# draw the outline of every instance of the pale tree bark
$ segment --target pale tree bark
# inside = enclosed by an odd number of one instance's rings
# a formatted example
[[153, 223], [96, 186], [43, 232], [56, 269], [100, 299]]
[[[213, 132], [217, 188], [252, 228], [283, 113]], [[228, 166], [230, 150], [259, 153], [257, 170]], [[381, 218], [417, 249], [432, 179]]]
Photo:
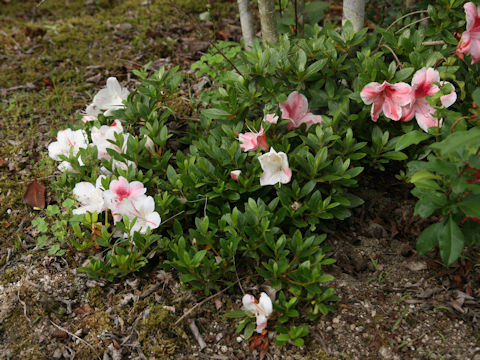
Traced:
[[274, 44], [278, 43], [278, 34], [276, 25], [275, 10], [275, 0], [258, 0], [259, 13], [261, 22], [262, 37], [265, 42], [269, 43]]
[[405, 0], [405, 6], [407, 7], [411, 7], [415, 4], [415, 0]]
[[364, 22], [365, 4], [365, 0], [343, 0], [343, 12], [342, 25], [348, 20], [350, 20], [354, 28], [355, 32], [357, 32], [363, 28]]
[[245, 49], [250, 50], [253, 46], [253, 40], [255, 35], [252, 15], [250, 5], [250, 0], [237, 0], [239, 9], [240, 18], [242, 33], [244, 39]]
[[298, 34], [303, 34], [304, 28], [304, 15], [305, 1], [303, 0], [295, 0], [294, 5], [295, 3], [295, 10], [296, 26], [296, 30]]

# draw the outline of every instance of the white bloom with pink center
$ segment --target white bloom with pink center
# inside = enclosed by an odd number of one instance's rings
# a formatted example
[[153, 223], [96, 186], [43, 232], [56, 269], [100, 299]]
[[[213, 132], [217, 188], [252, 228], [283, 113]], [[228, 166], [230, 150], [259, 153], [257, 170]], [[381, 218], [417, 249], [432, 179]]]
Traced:
[[106, 149], [114, 149], [119, 152], [122, 152], [120, 148], [109, 141], [115, 141], [115, 134], [123, 133], [123, 128], [119, 120], [115, 120], [110, 126], [104, 125], [99, 128], [95, 127], [92, 128], [91, 131], [92, 144], [97, 146], [99, 158], [107, 159], [107, 160], [111, 158]]
[[385, 81], [381, 84], [376, 82], [372, 82], [366, 85], [361, 91], [360, 95], [364, 103], [368, 105], [372, 104], [371, 113], [371, 118], [375, 123], [378, 119], [379, 115], [383, 112], [385, 116], [393, 120], [398, 121], [402, 116], [402, 108], [410, 103], [411, 99], [411, 89], [410, 85], [403, 83], [391, 84]]
[[239, 134], [239, 141], [241, 142], [240, 146], [243, 151], [253, 151], [259, 149], [266, 150], [270, 149], [266, 141], [266, 135], [262, 125], [258, 133], [253, 131]]
[[457, 46], [457, 55], [463, 60], [463, 54], [470, 54], [472, 57], [472, 65], [480, 61], [480, 6], [477, 7], [473, 2], [469, 2], [464, 5], [466, 16], [467, 25], [466, 26], [466, 31], [462, 35], [461, 39]]
[[102, 213], [105, 209], [105, 203], [103, 195], [103, 188], [101, 184], [102, 176], [97, 179], [96, 186], [89, 182], [81, 182], [76, 184], [73, 190], [74, 197], [80, 202], [81, 206], [73, 210], [73, 214], [84, 214], [87, 212], [94, 213], [92, 212]]
[[142, 183], [138, 181], [128, 182], [124, 177], [120, 176], [118, 179], [111, 182], [108, 190], [104, 191], [104, 196], [106, 207], [111, 210], [115, 221], [119, 221], [123, 215], [128, 213], [130, 209], [130, 202], [136, 200], [145, 194], [146, 189]]
[[410, 103], [402, 109], [404, 114], [401, 119], [403, 121], [408, 121], [415, 117], [419, 126], [427, 133], [430, 127], [436, 126], [441, 127], [442, 125], [442, 119], [438, 119], [433, 116], [435, 110], [428, 102], [426, 98], [427, 96], [431, 96], [441, 90], [434, 82], [438, 82], [440, 85], [449, 84], [452, 86], [452, 90], [449, 94], [441, 96], [440, 98], [442, 105], [446, 108], [452, 105], [456, 101], [457, 97], [455, 90], [452, 84], [448, 82], [440, 81], [440, 76], [438, 71], [432, 68], [428, 68], [424, 67], [415, 73], [412, 80], [412, 90]]
[[294, 91], [288, 96], [287, 101], [280, 103], [280, 107], [282, 114], [282, 119], [286, 119], [290, 120], [287, 126], [289, 130], [300, 127], [301, 124], [305, 123], [308, 130], [311, 125], [322, 122], [322, 117], [319, 115], [315, 115], [310, 112], [308, 108], [308, 101], [306, 97], [296, 91]]
[[264, 122], [268, 122], [273, 124], [277, 124], [279, 117], [273, 113], [271, 114], [267, 114], [263, 119]]
[[129, 94], [128, 90], [120, 85], [118, 81], [115, 77], [108, 78], [106, 83], [106, 87], [102, 89], [95, 95], [91, 104], [86, 107], [85, 114], [88, 116], [96, 118], [101, 112], [101, 111], [105, 111], [105, 116], [109, 116], [113, 110], [116, 110], [124, 107], [123, 101], [127, 99]]
[[241, 170], [234, 170], [230, 172], [230, 175], [233, 180], [238, 181], [238, 178], [241, 173]]
[[269, 296], [264, 292], [262, 292], [258, 303], [254, 296], [247, 294], [242, 297], [243, 309], [254, 314], [256, 318], [256, 325], [257, 323], [256, 332], [261, 334], [266, 327], [268, 318], [271, 314], [273, 310], [272, 302]]
[[290, 182], [292, 176], [292, 172], [289, 166], [287, 155], [283, 152], [277, 153], [272, 147], [270, 152], [264, 154], [258, 157], [259, 162], [264, 172], [260, 178], [260, 182], [261, 186], [270, 185], [274, 185], [278, 183], [286, 184], [286, 183]]
[[146, 233], [148, 228], [153, 229], [157, 228], [160, 225], [161, 221], [160, 215], [155, 211], [155, 203], [153, 197], [143, 195], [135, 199], [127, 199], [122, 207], [122, 215], [126, 215], [130, 220], [136, 219], [135, 223], [131, 230], [131, 236], [135, 231], [142, 234]]

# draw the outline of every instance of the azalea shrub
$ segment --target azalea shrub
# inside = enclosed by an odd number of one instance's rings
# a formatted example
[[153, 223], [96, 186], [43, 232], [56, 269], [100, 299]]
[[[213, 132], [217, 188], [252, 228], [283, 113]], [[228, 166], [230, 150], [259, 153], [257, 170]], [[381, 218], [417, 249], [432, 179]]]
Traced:
[[[149, 71], [147, 66], [134, 72], [139, 82], [137, 89], [126, 89], [112, 77], [85, 108], [80, 123], [58, 131], [56, 140], [48, 146], [49, 156], [58, 161], [61, 174], [53, 185], [59, 204], [68, 200], [69, 207], [63, 209], [61, 246], [90, 254], [89, 262], [79, 269], [91, 276], [114, 280], [142, 270], [147, 264], [177, 271], [184, 287], [207, 295], [233, 285], [262, 284], [270, 292], [243, 296], [243, 308], [230, 316], [243, 318], [236, 329], [249, 337], [255, 332], [265, 335], [268, 318], [274, 321], [278, 344], [302, 345], [309, 328], [302, 322], [328, 313], [337, 298], [324, 267], [334, 262], [325, 243], [327, 236], [363, 202], [357, 180], [366, 169], [385, 170], [390, 161], [409, 161], [404, 174], [415, 186], [411, 193], [419, 199], [414, 213], [427, 217], [436, 215], [436, 222], [427, 228], [418, 239], [417, 250], [421, 255], [439, 246], [441, 259], [449, 266], [461, 255], [464, 245], [478, 245], [480, 225], [479, 151], [480, 141], [477, 112], [480, 90], [474, 90], [479, 78], [475, 63], [480, 59], [477, 41], [479, 10], [471, 3], [465, 4], [466, 19], [459, 0], [443, 0], [428, 6], [429, 26], [417, 25], [418, 12], [410, 13], [385, 28], [355, 32], [349, 21], [340, 30], [332, 26], [305, 25], [305, 36], [284, 33], [277, 45], [265, 46], [257, 40], [250, 52], [230, 43], [217, 47], [226, 51], [225, 57], [214, 55], [213, 49], [195, 65], [201, 76], [211, 76], [197, 104], [204, 109], [186, 124], [179, 124], [175, 105], [183, 78], [177, 68]], [[463, 35], [455, 37], [466, 24]]]

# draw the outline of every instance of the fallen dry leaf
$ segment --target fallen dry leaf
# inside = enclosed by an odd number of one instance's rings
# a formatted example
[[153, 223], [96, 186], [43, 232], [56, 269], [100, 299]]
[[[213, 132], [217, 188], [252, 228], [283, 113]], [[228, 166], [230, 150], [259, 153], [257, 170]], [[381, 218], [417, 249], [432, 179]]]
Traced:
[[2, 158], [0, 158], [0, 167], [3, 167], [7, 165], [8, 163], [8, 161]]
[[26, 191], [24, 195], [24, 201], [28, 204], [35, 208], [45, 209], [45, 192], [46, 188], [41, 184], [34, 179], [27, 187]]

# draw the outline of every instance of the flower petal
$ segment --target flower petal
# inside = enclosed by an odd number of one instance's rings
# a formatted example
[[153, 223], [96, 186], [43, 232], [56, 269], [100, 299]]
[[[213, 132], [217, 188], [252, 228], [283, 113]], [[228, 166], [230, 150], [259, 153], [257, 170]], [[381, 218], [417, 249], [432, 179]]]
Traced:
[[289, 119], [297, 123], [300, 119], [304, 117], [308, 111], [308, 101], [306, 97], [294, 90], [288, 97], [287, 101], [279, 103], [282, 114], [282, 119]]
[[382, 93], [383, 93], [385, 82], [382, 84], [377, 83], [379, 82], [370, 82], [361, 90], [360, 95], [362, 99], [365, 104], [369, 105], [376, 101], [377, 97]]
[[448, 84], [450, 84], [452, 87], [452, 92], [451, 90], [450, 94], [444, 95], [440, 97], [441, 102], [444, 107], [447, 108], [453, 104], [454, 104], [457, 98], [457, 94], [456, 94], [454, 86], [450, 82], [444, 81], [441, 82], [441, 85]]

